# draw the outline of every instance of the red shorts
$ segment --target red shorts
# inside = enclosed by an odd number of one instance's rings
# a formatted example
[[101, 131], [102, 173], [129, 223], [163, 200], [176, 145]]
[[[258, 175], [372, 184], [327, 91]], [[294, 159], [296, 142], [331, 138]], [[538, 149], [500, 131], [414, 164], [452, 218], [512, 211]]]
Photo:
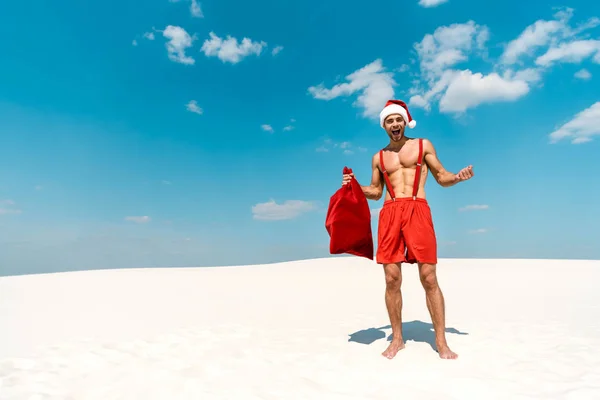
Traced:
[[425, 199], [408, 197], [406, 198], [398, 198], [394, 201], [390, 200], [385, 201], [379, 215], [378, 234], [378, 246], [376, 255], [377, 263], [381, 264], [398, 263], [422, 263], [437, 264], [437, 243], [429, 205]]

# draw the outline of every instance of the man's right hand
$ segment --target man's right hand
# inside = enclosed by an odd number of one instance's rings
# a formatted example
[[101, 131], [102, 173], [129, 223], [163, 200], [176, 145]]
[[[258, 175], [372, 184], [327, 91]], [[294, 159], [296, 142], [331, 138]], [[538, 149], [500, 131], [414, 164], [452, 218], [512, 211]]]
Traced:
[[354, 179], [354, 174], [352, 173], [348, 174], [343, 174], [342, 186], [344, 186], [345, 185], [351, 181], [351, 179]]

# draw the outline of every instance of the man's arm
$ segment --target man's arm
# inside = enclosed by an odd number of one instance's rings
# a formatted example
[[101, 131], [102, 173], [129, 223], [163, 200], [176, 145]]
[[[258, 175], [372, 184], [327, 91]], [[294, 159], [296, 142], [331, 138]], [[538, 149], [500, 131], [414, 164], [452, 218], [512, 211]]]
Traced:
[[432, 173], [433, 176], [437, 183], [443, 187], [450, 187], [464, 180], [470, 179], [473, 175], [472, 166], [467, 167], [463, 169], [457, 174], [447, 171], [443, 166], [438, 158], [433, 144], [429, 140], [425, 139], [423, 140], [424, 150], [424, 159]]
[[[382, 197], [383, 191], [383, 182], [381, 179], [381, 175], [378, 166], [378, 159], [377, 154], [373, 156], [372, 163], [372, 176], [370, 185], [366, 186], [360, 186], [367, 199], [374, 200], [378, 200]], [[351, 179], [355, 179], [353, 174], [343, 175], [342, 185], [349, 183]]]
[[382, 197], [383, 191], [383, 182], [381, 178], [381, 173], [378, 166], [378, 158], [376, 153], [372, 159], [372, 175], [371, 182], [369, 186], [360, 186], [367, 199], [374, 200], [378, 200]]

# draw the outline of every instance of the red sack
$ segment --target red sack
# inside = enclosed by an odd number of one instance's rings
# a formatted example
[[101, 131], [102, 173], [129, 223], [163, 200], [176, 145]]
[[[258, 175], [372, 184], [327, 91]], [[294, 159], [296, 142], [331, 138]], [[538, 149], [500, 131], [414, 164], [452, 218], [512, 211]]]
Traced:
[[[330, 254], [341, 254], [345, 253], [367, 258], [373, 260], [374, 255], [373, 240], [371, 226], [371, 214], [367, 199], [356, 179], [352, 179], [349, 183], [341, 187], [330, 199], [329, 206], [326, 218], [325, 226], [330, 237]], [[351, 169], [344, 167], [343, 173], [348, 174], [353, 173]]]

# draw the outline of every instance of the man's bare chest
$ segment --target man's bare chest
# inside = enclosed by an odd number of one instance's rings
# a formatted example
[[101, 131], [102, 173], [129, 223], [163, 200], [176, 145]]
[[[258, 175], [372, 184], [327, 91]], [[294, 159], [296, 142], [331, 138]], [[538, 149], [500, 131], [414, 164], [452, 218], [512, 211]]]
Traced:
[[390, 175], [398, 171], [410, 169], [415, 169], [417, 165], [418, 159], [418, 149], [413, 148], [414, 146], [408, 148], [405, 146], [400, 151], [383, 150], [383, 161], [386, 169]]

